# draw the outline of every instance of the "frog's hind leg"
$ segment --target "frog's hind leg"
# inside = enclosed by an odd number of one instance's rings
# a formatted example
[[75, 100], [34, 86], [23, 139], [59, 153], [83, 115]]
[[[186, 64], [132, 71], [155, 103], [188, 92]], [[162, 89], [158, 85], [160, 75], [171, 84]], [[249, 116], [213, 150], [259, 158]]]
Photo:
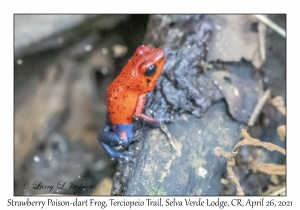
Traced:
[[129, 144], [129, 142], [127, 141], [122, 141], [118, 135], [114, 132], [110, 131], [110, 130], [109, 126], [106, 126], [104, 130], [104, 132], [100, 133], [99, 132], [98, 139], [99, 142], [105, 150], [111, 157], [119, 159], [125, 159], [130, 161], [134, 161], [133, 160], [130, 156], [133, 153], [125, 150], [118, 150], [114, 148], [119, 146], [123, 148], [127, 147]]

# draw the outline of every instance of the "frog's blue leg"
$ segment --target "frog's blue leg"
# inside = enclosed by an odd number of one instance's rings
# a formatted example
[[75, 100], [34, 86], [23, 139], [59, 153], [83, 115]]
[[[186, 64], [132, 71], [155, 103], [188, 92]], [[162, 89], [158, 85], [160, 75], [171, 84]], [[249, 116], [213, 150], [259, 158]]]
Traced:
[[[132, 153], [126, 150], [125, 150], [129, 145], [131, 142], [133, 138], [133, 124], [118, 124], [116, 125], [106, 126], [103, 133], [98, 134], [98, 140], [99, 142], [111, 157], [119, 159], [125, 159], [130, 161], [134, 161], [133, 160], [130, 156]], [[124, 149], [119, 150], [115, 147], [120, 147]]]

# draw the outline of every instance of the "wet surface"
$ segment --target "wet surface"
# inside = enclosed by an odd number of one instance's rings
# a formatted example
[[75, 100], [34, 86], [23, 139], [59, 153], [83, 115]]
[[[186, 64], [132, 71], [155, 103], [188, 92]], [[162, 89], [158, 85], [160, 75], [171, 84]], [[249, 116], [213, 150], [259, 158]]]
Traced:
[[[262, 92], [266, 90], [266, 84], [262, 85], [264, 80], [262, 71], [253, 66], [261, 66], [256, 57], [248, 57], [252, 62], [243, 59], [243, 53], [239, 54], [240, 58], [234, 62], [222, 61], [222, 57], [207, 63], [206, 57], [210, 46], [216, 44], [215, 33], [208, 33], [212, 41], [207, 43], [196, 38], [203, 32], [197, 34], [197, 24], [205, 25], [210, 24], [220, 30], [212, 17], [197, 15], [168, 16], [158, 15], [151, 17], [148, 27], [148, 33], [145, 40], [155, 46], [164, 48], [167, 55], [167, 62], [162, 75], [155, 90], [149, 95], [146, 109], [146, 113], [165, 121], [172, 137], [182, 145], [181, 156], [177, 157], [177, 151], [173, 149], [168, 139], [159, 129], [144, 128], [136, 131], [137, 141], [130, 148], [136, 155], [137, 163], [131, 164], [124, 162], [119, 165], [114, 181], [112, 194], [117, 195], [202, 195], [235, 194], [236, 190], [228, 184], [221, 184], [222, 179], [226, 178], [226, 162], [209, 155], [217, 145], [228, 151], [231, 151], [235, 143], [239, 142], [241, 129], [245, 128]], [[246, 195], [260, 195], [270, 186], [270, 175], [252, 172], [247, 165], [252, 158], [266, 161], [277, 162], [270, 153], [256, 147], [246, 147], [241, 149], [241, 155], [236, 157], [237, 165], [233, 168], [240, 181]], [[265, 122], [265, 115], [260, 114], [252, 130], [255, 136], [259, 134], [259, 130], [270, 137], [278, 134], [274, 130], [272, 136], [262, 128], [260, 123]], [[252, 29], [253, 17], [249, 15], [249, 20], [245, 17], [249, 31], [248, 35], [252, 37], [252, 41], [257, 41], [258, 32]], [[205, 177], [203, 182], [198, 180], [201, 175]], [[284, 162], [284, 157], [279, 155], [279, 159]], [[226, 125], [222, 119], [226, 119]], [[270, 60], [277, 58], [273, 56]], [[260, 45], [256, 43], [256, 48]], [[228, 134], [224, 134], [224, 129]], [[210, 177], [207, 181], [206, 176]]]

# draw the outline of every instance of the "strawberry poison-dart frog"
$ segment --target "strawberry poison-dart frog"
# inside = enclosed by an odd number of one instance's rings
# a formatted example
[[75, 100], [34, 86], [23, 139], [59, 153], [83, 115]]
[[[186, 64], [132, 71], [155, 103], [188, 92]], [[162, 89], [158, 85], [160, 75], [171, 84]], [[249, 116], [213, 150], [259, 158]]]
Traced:
[[161, 49], [143, 45], [138, 47], [135, 53], [127, 63], [118, 76], [107, 89], [107, 99], [106, 104], [110, 121], [110, 125], [106, 126], [103, 133], [99, 134], [98, 139], [100, 143], [110, 156], [119, 159], [124, 159], [132, 161], [131, 153], [125, 149], [127, 148], [133, 139], [133, 119], [141, 119], [154, 126], [158, 126], [160, 125], [159, 121], [142, 113], [145, 105], [147, 93], [153, 90], [160, 75], [161, 75], [164, 64], [166, 60], [165, 52]]

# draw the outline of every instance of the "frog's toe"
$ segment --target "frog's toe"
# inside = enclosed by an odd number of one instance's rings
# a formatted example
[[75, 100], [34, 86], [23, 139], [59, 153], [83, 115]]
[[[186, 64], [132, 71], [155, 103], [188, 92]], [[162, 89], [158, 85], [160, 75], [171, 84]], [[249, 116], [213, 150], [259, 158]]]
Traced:
[[135, 162], [135, 161], [132, 156], [133, 154], [133, 152], [125, 151], [120, 155], [120, 160], [124, 160], [130, 162]]
[[124, 151], [123, 154], [126, 155], [133, 155], [133, 152], [129, 151]]

